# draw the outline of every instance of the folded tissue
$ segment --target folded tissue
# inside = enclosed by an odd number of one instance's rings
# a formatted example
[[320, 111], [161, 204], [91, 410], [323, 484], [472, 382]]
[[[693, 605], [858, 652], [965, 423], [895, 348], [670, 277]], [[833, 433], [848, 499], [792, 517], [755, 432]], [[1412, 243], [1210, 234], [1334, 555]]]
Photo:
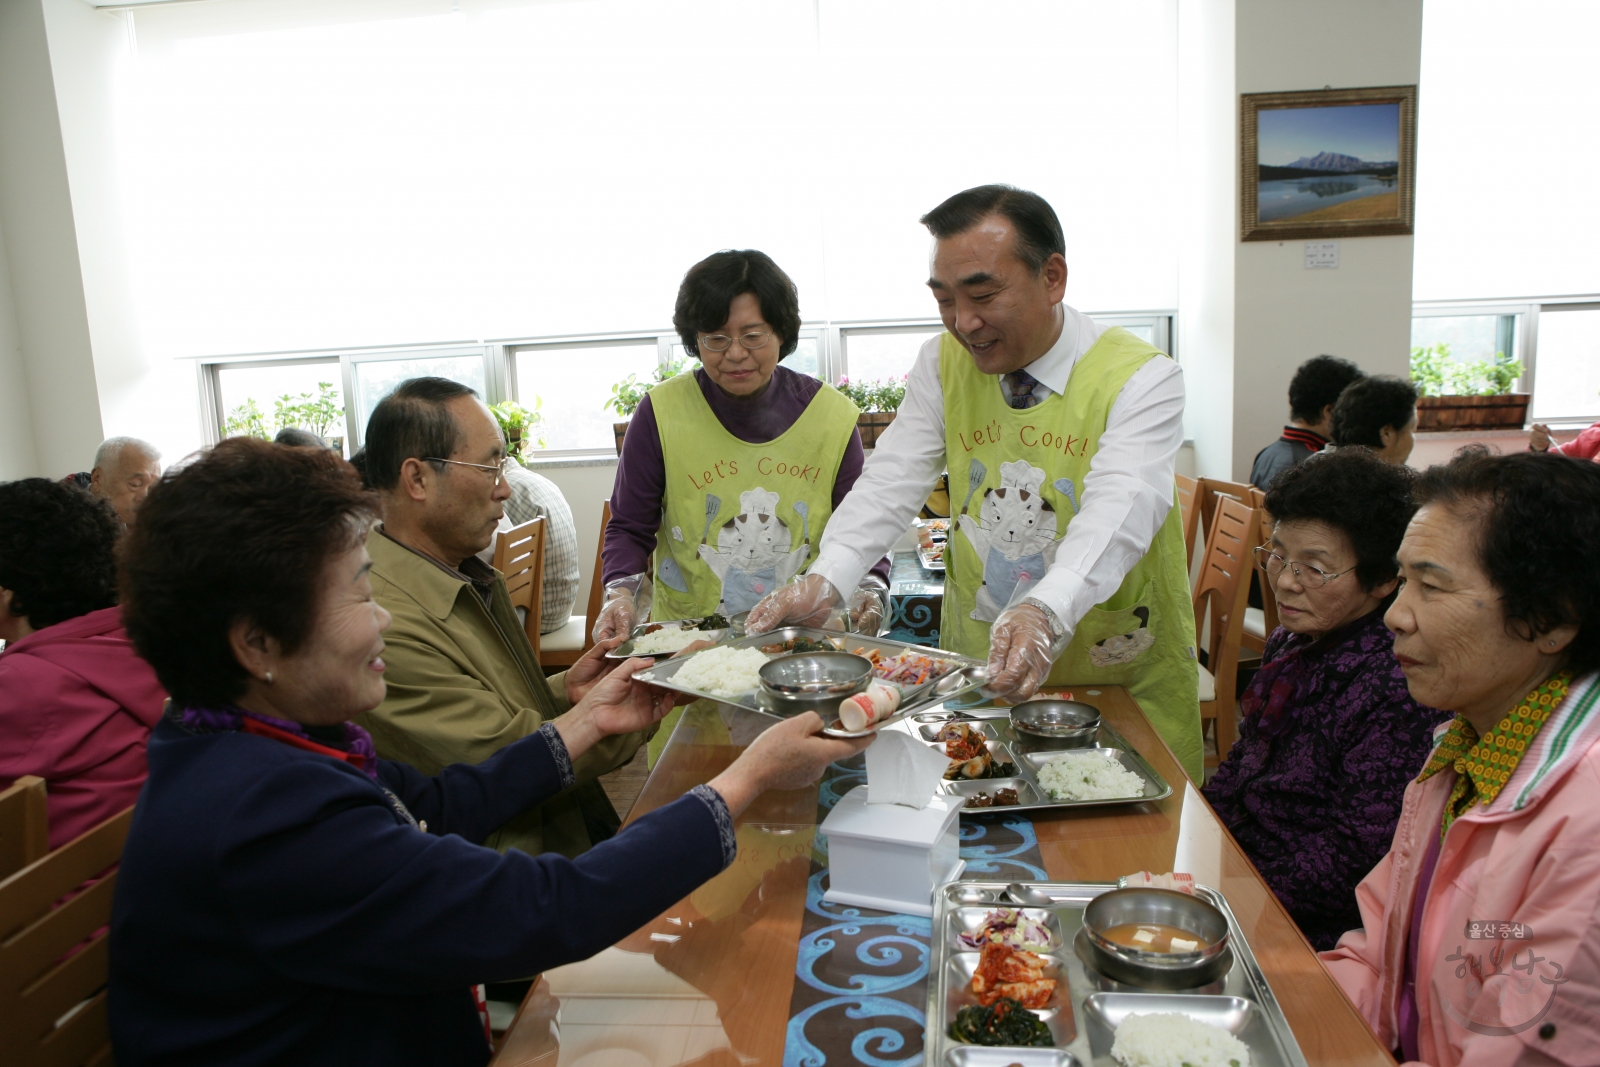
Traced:
[[920, 743], [907, 734], [896, 731], [882, 731], [866, 751], [865, 758], [867, 776], [868, 804], [896, 804], [917, 809], [927, 808], [950, 762], [941, 749]]
[[920, 744], [908, 735], [890, 729], [880, 733], [866, 751], [868, 784], [851, 789], [838, 802], [818, 829], [827, 839], [830, 883], [823, 900], [907, 914], [932, 915], [932, 895], [940, 884], [958, 878], [965, 866], [959, 855], [959, 818], [964, 797], [934, 794], [948, 761], [940, 749]]

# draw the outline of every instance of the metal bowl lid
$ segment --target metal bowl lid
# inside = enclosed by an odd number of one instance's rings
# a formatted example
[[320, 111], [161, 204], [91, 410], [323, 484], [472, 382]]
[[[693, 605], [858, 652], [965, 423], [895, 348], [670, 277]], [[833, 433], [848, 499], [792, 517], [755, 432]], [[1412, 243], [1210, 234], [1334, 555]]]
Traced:
[[864, 657], [842, 652], [812, 652], [786, 655], [773, 659], [761, 667], [759, 672], [764, 688], [776, 693], [788, 695], [850, 695], [864, 688], [871, 676], [873, 664]]

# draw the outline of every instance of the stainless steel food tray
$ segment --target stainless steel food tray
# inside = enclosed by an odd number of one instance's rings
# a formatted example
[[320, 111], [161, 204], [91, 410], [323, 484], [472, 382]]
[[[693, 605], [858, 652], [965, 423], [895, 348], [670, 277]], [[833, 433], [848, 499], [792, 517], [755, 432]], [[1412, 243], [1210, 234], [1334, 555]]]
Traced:
[[[938, 559], [931, 558], [926, 548], [919, 544], [916, 549], [916, 555], [920, 566], [925, 570], [937, 572], [944, 572], [946, 568], [942, 552]], [[947, 545], [949, 542], [941, 542]]]
[[[802, 637], [817, 640], [841, 641], [844, 651], [853, 652], [858, 649], [877, 650], [886, 655], [893, 656], [909, 651], [949, 662], [952, 668], [921, 685], [903, 688], [901, 707], [907, 710], [885, 720], [885, 724], [898, 720], [926, 698], [943, 677], [964, 667], [983, 666], [981, 661], [940, 649], [882, 638], [808, 627], [786, 626], [764, 634], [744, 636], [719, 642], [717, 647], [754, 648]], [[673, 677], [693, 655], [663, 660], [635, 675], [636, 679], [664, 688], [729, 704], [762, 714], [783, 717], [762, 706], [758, 699], [759, 691], [754, 689], [732, 696], [718, 695], [676, 684]]]
[[[703, 621], [705, 617], [679, 620], [650, 621], [636, 625], [627, 640], [605, 654], [606, 659], [623, 660], [633, 657], [635, 642], [653, 627], [665, 628], [692, 629]], [[709, 630], [697, 631], [701, 638], [714, 643], [720, 641], [731, 632], [727, 627]], [[639, 654], [648, 657], [661, 657], [670, 656], [674, 654], [669, 652]]]
[[1116, 885], [1036, 882], [1022, 883], [1052, 898], [1052, 907], [1024, 909], [1049, 915], [1044, 921], [1053, 934], [1051, 951], [1042, 954], [1052, 961], [1058, 983], [1052, 1009], [1038, 1012], [1061, 1038], [1056, 1048], [985, 1047], [965, 1044], [949, 1036], [948, 1026], [959, 1006], [976, 1003], [967, 987], [978, 953], [960, 946], [955, 936], [961, 929], [976, 928], [990, 909], [1011, 905], [1002, 882], [959, 881], [945, 884], [935, 893], [924, 1061], [928, 1067], [1120, 1067], [1109, 1055], [1116, 1027], [1130, 1013], [1177, 1012], [1230, 1030], [1250, 1048], [1252, 1067], [1308, 1067], [1304, 1056], [1225, 898], [1214, 889], [1197, 885], [1195, 893], [1220, 910], [1228, 922], [1233, 965], [1221, 979], [1206, 986], [1180, 991], [1152, 991], [1112, 980], [1087, 967], [1072, 949], [1087, 903]]
[[[944, 723], [964, 718], [980, 720], [971, 724], [989, 738], [991, 751], [997, 757], [1016, 764], [1018, 773], [1015, 777], [941, 782], [940, 791], [947, 795], [971, 796], [981, 791], [992, 795], [997, 788], [1016, 788], [1020, 804], [997, 807], [963, 809], [963, 814], [1006, 811], [1097, 808], [1162, 800], [1172, 794], [1172, 787], [1117, 731], [1102, 720], [1094, 744], [1073, 748], [1042, 748], [1025, 739], [1020, 739], [1010, 723], [1008, 708], [976, 708], [932, 722], [919, 721], [934, 717], [923, 712], [893, 726], [936, 748], [944, 746], [933, 738]], [[1143, 792], [1137, 797], [1095, 800], [1062, 801], [1053, 799], [1039, 782], [1038, 768], [1051, 759], [1067, 753], [1097, 750], [1138, 776], [1143, 781]]]

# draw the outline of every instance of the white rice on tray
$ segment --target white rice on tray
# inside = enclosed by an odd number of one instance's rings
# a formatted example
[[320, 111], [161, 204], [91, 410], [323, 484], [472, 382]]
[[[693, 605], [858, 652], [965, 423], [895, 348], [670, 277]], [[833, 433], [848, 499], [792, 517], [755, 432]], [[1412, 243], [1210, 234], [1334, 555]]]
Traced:
[[1102, 754], [1102, 749], [1087, 752], [1071, 753], [1052, 759], [1038, 770], [1039, 781], [1055, 800], [1094, 800], [1117, 799], [1141, 796], [1143, 792], [1143, 780], [1114, 759]]
[[709, 637], [705, 632], [687, 628], [665, 627], [659, 630], [633, 638], [632, 655], [644, 656], [665, 653], [676, 652], [697, 640]]
[[673, 676], [673, 681], [682, 687], [722, 696], [733, 696], [758, 688], [760, 684], [759, 670], [769, 658], [757, 648], [738, 649], [724, 646], [709, 649], [693, 654]]
[[1248, 1047], [1225, 1029], [1199, 1021], [1179, 1013], [1129, 1014], [1117, 1028], [1111, 1054], [1123, 1067], [1249, 1067], [1250, 1059]]

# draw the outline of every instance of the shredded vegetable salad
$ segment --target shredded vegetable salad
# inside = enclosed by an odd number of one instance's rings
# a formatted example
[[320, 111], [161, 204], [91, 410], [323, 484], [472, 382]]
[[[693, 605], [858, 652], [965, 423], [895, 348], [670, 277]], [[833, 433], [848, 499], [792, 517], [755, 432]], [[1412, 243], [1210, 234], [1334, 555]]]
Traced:
[[894, 657], [885, 657], [880, 650], [857, 648], [853, 653], [866, 657], [873, 663], [873, 675], [882, 680], [893, 682], [904, 688], [914, 687], [935, 679], [948, 671], [951, 663], [907, 650]]
[[1043, 924], [1029, 917], [1017, 908], [997, 908], [987, 916], [982, 927], [975, 931], [963, 931], [957, 937], [963, 947], [976, 950], [992, 942], [1015, 948], [1049, 951], [1052, 936]]

